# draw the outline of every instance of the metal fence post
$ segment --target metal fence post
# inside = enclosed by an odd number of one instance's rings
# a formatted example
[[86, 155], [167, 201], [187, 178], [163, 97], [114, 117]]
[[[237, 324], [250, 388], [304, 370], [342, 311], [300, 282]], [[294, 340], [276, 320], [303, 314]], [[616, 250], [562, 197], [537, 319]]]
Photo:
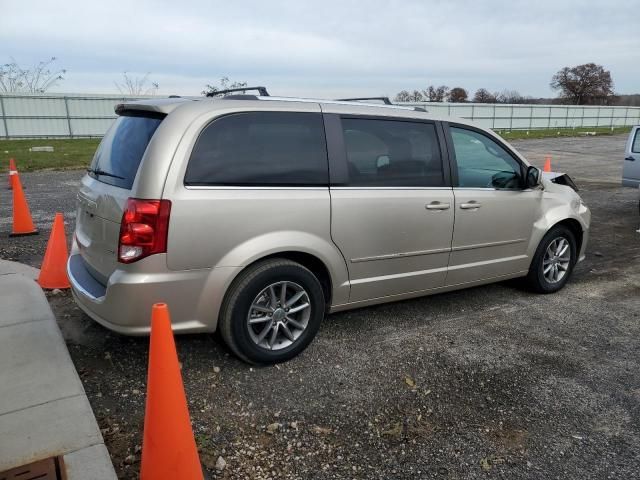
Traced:
[[68, 97], [64, 95], [64, 100], [66, 113], [66, 117], [67, 121], [69, 134], [70, 138], [73, 138], [73, 133], [71, 125], [71, 121], [70, 116], [68, 102]]
[[5, 138], [9, 140], [9, 134], [7, 122], [3, 96], [1, 94], [0, 97], [0, 108], [2, 112], [2, 116], [5, 133]]
[[529, 130], [533, 129], [532, 128], [532, 124], [533, 116], [534, 107], [532, 106], [530, 106], [529, 124]]
[[513, 120], [514, 108], [512, 104], [510, 107], [510, 114], [509, 121], [510, 119], [509, 127], [509, 131], [511, 132], [513, 128]]
[[628, 126], [629, 107], [628, 106], [625, 110], [625, 117], [624, 126]]

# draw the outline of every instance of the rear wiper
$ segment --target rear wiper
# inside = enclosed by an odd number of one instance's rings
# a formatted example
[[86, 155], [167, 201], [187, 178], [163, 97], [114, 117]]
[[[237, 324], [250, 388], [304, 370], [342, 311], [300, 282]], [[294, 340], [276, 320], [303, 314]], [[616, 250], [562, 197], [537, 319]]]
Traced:
[[98, 168], [95, 169], [87, 168], [87, 171], [96, 175], [98, 175], [116, 178], [125, 180], [124, 179], [124, 177], [113, 174], [102, 170]]

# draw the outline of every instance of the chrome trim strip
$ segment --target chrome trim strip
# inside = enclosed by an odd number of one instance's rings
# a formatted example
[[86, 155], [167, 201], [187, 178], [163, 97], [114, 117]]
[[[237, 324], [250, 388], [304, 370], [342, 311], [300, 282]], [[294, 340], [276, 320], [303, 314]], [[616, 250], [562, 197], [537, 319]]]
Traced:
[[430, 274], [447, 271], [447, 267], [440, 267], [438, 268], [397, 274], [393, 274], [375, 277], [370, 277], [351, 281], [351, 286], [356, 285], [383, 281], [390, 280], [394, 280], [400, 278], [404, 278]]
[[297, 187], [289, 186], [192, 186], [184, 185], [184, 188], [188, 190], [303, 190], [326, 191], [330, 190], [328, 186], [322, 186], [318, 187], [316, 186], [310, 187], [301, 186]]
[[[527, 255], [519, 255], [517, 256], [507, 257], [490, 260], [486, 261], [482, 261], [457, 265], [449, 265], [448, 270], [458, 270], [463, 269], [480, 266], [484, 266], [488, 265], [525, 259], [528, 258]], [[486, 277], [489, 278], [494, 278], [492, 277]]]
[[528, 240], [526, 239], [516, 239], [514, 240], [510, 240], [493, 242], [478, 244], [469, 245], [454, 247], [450, 250], [454, 252], [457, 251], [461, 251], [479, 248], [491, 247], [496, 246], [500, 246], [525, 242]]
[[375, 256], [356, 258], [350, 259], [350, 263], [356, 263], [372, 261], [392, 259], [426, 255], [441, 253], [447, 253], [452, 250], [449, 248], [439, 248], [441, 249], [423, 250], [424, 251], [405, 252], [397, 253]]
[[454, 186], [453, 188], [454, 190], [473, 191], [482, 191], [505, 192], [530, 192], [534, 190], [530, 188], [525, 189], [517, 188], [508, 189], [508, 188], [481, 187], [470, 187]]
[[183, 185], [185, 189], [190, 190], [323, 190], [321, 191], [330, 190], [402, 190], [406, 191], [411, 190], [428, 190], [451, 191], [452, 187], [406, 187], [362, 186], [360, 187], [352, 186], [267, 186], [260, 185], [254, 186], [235, 186], [213, 185], [209, 186]]
[[331, 186], [330, 189], [333, 190], [405, 190], [403, 191], [410, 190], [430, 190], [451, 191], [453, 187], [448, 187], [444, 186], [438, 187], [432, 187], [410, 186], [369, 186]]

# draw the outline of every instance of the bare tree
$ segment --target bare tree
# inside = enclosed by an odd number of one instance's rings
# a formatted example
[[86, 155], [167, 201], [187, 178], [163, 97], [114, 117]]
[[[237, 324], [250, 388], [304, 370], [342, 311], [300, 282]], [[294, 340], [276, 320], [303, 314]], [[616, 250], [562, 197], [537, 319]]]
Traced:
[[455, 87], [450, 90], [449, 95], [449, 102], [454, 103], [463, 103], [467, 101], [468, 97], [468, 92], [464, 88], [460, 87]]
[[417, 90], [412, 90], [414, 91], [410, 93], [408, 102], [421, 102], [425, 100], [421, 92]]
[[158, 83], [149, 80], [149, 72], [140, 77], [140, 76], [132, 77], [127, 72], [123, 72], [123, 80], [122, 83], [114, 82], [119, 91], [124, 95], [131, 95], [135, 96], [146, 95], [155, 95], [159, 87]]
[[237, 88], [247, 87], [247, 81], [235, 81], [231, 82], [227, 76], [225, 76], [220, 79], [218, 86], [207, 84], [205, 88], [201, 93], [206, 96], [207, 95], [212, 96], [216, 94], [216, 92], [223, 90]]
[[0, 92], [9, 93], [44, 93], [59, 82], [64, 79], [65, 69], [58, 70], [51, 67], [56, 60], [56, 57], [51, 57], [48, 61], [39, 61], [36, 65], [29, 67], [23, 68], [12, 57], [10, 62], [0, 66]]
[[479, 88], [475, 93], [473, 100], [473, 102], [480, 103], [496, 103], [497, 100], [495, 95], [491, 93], [485, 88]]
[[513, 104], [524, 103], [524, 98], [518, 91], [505, 89], [500, 92], [496, 92], [495, 96], [498, 103]]
[[605, 70], [603, 66], [592, 63], [589, 63], [572, 67], [564, 67], [553, 76], [550, 85], [552, 89], [560, 91], [560, 98], [567, 102], [574, 104], [592, 104], [596, 103], [607, 104], [613, 99], [614, 95], [613, 86], [614, 86], [610, 71]]
[[403, 90], [396, 94], [395, 98], [394, 96], [394, 101], [399, 102], [409, 102], [411, 96], [410, 92], [406, 90]]
[[427, 98], [429, 102], [443, 102], [446, 98], [449, 91], [448, 87], [444, 85], [437, 87], [432, 85], [422, 92]]

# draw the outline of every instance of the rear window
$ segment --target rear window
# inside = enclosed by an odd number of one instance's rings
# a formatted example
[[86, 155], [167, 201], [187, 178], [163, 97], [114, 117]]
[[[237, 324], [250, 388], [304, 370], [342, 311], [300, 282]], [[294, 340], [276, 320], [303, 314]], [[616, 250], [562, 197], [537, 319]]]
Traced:
[[161, 122], [163, 118], [139, 116], [120, 116], [114, 123], [104, 136], [93, 158], [89, 174], [101, 182], [127, 189], [131, 189], [143, 155], [153, 135]]
[[278, 112], [247, 112], [222, 117], [209, 124], [201, 133], [194, 147], [187, 169], [184, 184], [189, 185], [281, 186], [328, 186], [328, 165], [324, 129], [321, 115], [314, 113]]

